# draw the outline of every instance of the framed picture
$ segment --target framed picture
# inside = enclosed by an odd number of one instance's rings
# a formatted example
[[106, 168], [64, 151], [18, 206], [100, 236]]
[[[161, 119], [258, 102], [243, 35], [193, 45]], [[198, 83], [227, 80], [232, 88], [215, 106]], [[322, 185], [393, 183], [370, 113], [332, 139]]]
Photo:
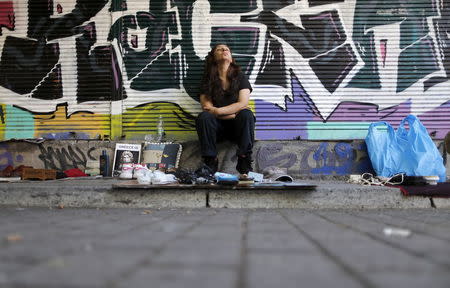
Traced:
[[143, 159], [142, 163], [146, 165], [149, 169], [154, 170], [158, 169], [166, 171], [168, 170], [177, 169], [182, 150], [182, 146], [180, 144], [168, 143], [145, 143], [143, 150]]
[[117, 143], [115, 149], [113, 166], [112, 173], [113, 177], [119, 176], [121, 172], [123, 164], [136, 164], [140, 163], [141, 149], [141, 144], [135, 144]]

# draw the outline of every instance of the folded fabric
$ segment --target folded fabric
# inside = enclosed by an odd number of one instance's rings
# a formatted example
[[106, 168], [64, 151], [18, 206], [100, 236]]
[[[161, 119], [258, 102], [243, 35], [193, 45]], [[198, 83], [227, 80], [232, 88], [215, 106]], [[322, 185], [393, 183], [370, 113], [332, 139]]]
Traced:
[[271, 166], [267, 166], [269, 167], [264, 168], [262, 172], [266, 178], [272, 181], [291, 182], [293, 181], [293, 178], [289, 175], [287, 173], [287, 168], [281, 167]]
[[66, 170], [65, 169], [64, 174], [68, 177], [81, 177], [88, 176], [88, 175], [84, 173], [84, 172], [77, 168], [74, 168]]
[[153, 176], [151, 180], [152, 184], [168, 184], [177, 183], [177, 179], [176, 179], [175, 175], [171, 174], [165, 174], [164, 172], [156, 170], [156, 171], [153, 172]]

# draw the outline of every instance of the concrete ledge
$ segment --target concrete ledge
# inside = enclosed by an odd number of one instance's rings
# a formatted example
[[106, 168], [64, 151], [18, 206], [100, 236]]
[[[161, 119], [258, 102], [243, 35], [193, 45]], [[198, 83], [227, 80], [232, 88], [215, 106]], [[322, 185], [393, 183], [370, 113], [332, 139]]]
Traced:
[[[233, 208], [333, 208], [356, 209], [401, 208], [431, 208], [430, 198], [418, 197], [404, 197], [398, 188], [371, 186], [364, 186], [334, 181], [304, 181], [318, 186], [313, 191], [291, 190], [266, 190], [244, 189], [240, 190], [226, 189], [127, 189], [112, 189], [113, 184], [121, 182], [117, 179], [67, 179], [65, 180], [39, 181], [26, 181], [15, 183], [0, 183], [0, 205], [57, 207], [62, 204], [66, 207], [117, 208], [127, 207], [140, 208], [162, 208], [181, 207], [192, 208], [207, 207], [220, 208], [224, 207]], [[450, 199], [434, 198], [434, 203], [437, 208], [450, 208]]]
[[105, 195], [105, 203], [108, 203], [108, 207], [124, 207], [147, 208], [199, 208], [206, 207], [206, 191], [198, 190], [187, 191], [181, 190], [182, 191], [163, 189], [159, 190], [143, 191], [142, 189], [134, 190], [129, 189], [125, 190], [112, 190]]
[[433, 199], [433, 203], [435, 206], [435, 208], [448, 209], [450, 208], [450, 198], [431, 198]]
[[219, 191], [215, 190], [209, 192], [209, 206], [215, 208], [310, 208], [308, 209], [329, 208], [375, 209], [386, 208], [430, 208], [431, 204], [429, 198], [417, 197], [404, 197], [401, 193], [398, 188], [394, 188], [373, 186], [362, 186], [353, 184], [341, 183], [311, 183], [317, 185], [316, 191], [273, 191], [267, 190], [259, 191], [225, 190]]
[[36, 181], [27, 181], [16, 183], [2, 183], [0, 187], [0, 205], [34, 206], [55, 207], [61, 205], [68, 207], [117, 208], [130, 207], [139, 208], [176, 207], [197, 208], [206, 206], [206, 191], [178, 191], [154, 190], [150, 193], [140, 190], [133, 190], [129, 189], [121, 191], [112, 190], [112, 185], [120, 181], [116, 179], [100, 180], [66, 179], [68, 180]]

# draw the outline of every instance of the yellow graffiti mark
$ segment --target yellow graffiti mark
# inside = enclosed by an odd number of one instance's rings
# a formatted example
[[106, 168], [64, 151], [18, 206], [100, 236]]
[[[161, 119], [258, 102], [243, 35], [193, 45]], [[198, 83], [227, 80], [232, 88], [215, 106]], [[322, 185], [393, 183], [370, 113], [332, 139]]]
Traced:
[[176, 140], [180, 141], [196, 139], [195, 122], [195, 116], [186, 112], [179, 106], [173, 103], [161, 102], [154, 102], [141, 106], [128, 109], [122, 116], [123, 133], [127, 139], [143, 139], [147, 134], [155, 138], [157, 134], [158, 124], [161, 118], [163, 128], [165, 133], [166, 139], [171, 140]]
[[35, 137], [41, 137], [48, 134], [55, 133], [55, 134], [62, 133], [66, 133], [70, 132], [83, 134], [87, 136], [91, 139], [97, 139], [102, 137], [105, 135], [110, 135], [110, 114], [94, 114], [86, 112], [77, 112], [67, 117], [67, 106], [58, 106], [56, 111], [51, 114], [34, 114], [35, 128]]

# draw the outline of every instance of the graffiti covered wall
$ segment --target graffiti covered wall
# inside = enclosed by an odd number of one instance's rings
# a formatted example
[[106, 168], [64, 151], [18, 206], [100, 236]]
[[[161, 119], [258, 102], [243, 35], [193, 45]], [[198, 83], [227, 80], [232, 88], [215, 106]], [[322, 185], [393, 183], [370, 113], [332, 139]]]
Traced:
[[256, 138], [261, 139], [363, 139], [371, 122], [383, 120], [396, 126], [403, 117], [411, 113], [418, 116], [435, 139], [442, 139], [450, 129], [450, 0], [326, 0], [228, 0], [6, 0], [0, 0], [0, 138], [100, 139], [109, 138], [142, 139], [147, 135], [154, 135], [158, 124], [162, 121], [168, 138], [182, 140], [196, 138], [194, 120], [199, 111], [198, 88], [203, 66], [203, 60], [212, 45], [223, 41], [230, 46], [237, 61], [249, 78], [254, 89], [250, 100], [257, 117]]

